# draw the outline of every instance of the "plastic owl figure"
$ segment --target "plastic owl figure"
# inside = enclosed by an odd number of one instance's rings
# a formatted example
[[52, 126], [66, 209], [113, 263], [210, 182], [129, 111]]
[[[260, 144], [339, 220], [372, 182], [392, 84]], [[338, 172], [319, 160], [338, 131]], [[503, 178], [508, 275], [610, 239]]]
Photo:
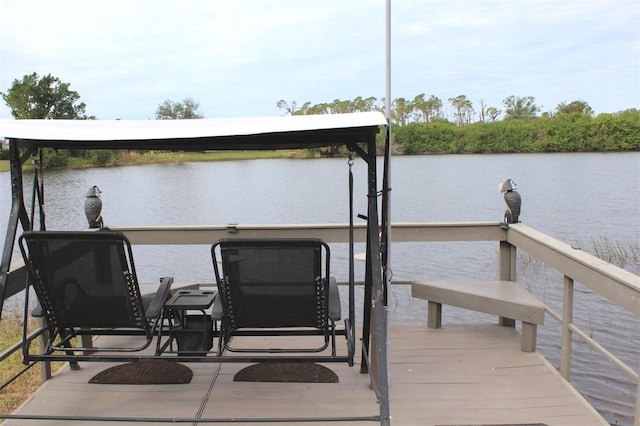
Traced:
[[85, 213], [87, 220], [89, 224], [89, 228], [101, 228], [103, 225], [103, 220], [101, 214], [102, 206], [102, 202], [100, 198], [101, 192], [97, 186], [93, 186], [87, 191], [84, 205]]
[[521, 196], [516, 190], [516, 183], [511, 179], [507, 179], [507, 180], [499, 184], [499, 190], [504, 193], [504, 200], [506, 207], [504, 215], [504, 221], [507, 223], [518, 223], [521, 210]]

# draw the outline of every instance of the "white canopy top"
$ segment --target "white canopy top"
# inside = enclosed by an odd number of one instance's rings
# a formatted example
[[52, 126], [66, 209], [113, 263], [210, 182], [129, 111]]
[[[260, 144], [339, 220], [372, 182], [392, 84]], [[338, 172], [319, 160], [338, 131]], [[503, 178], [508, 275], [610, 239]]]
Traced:
[[172, 120], [0, 120], [0, 134], [7, 139], [19, 140], [21, 146], [46, 146], [60, 148], [75, 148], [112, 149], [116, 148], [181, 149], [273, 149], [293, 147], [336, 145], [354, 142], [365, 142], [362, 138], [388, 123], [381, 112], [365, 112], [361, 113], [242, 118]]

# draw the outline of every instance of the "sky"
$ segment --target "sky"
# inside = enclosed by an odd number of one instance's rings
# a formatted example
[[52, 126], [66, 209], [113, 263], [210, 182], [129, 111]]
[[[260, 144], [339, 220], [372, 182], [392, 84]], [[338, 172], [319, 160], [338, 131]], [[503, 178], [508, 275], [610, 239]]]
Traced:
[[[284, 115], [276, 105], [280, 99], [299, 105], [372, 97], [382, 100], [386, 95], [385, 0], [114, 0], [99, 2], [68, 0], [0, 0], [0, 91], [6, 92], [14, 81], [34, 72], [42, 76], [49, 74], [70, 85], [86, 104], [86, 114], [101, 119], [154, 119], [157, 107], [167, 99], [178, 103], [189, 97], [199, 103], [198, 111], [207, 118]], [[480, 104], [504, 110], [502, 101], [509, 96], [532, 96], [542, 112], [553, 112], [560, 102], [586, 101], [596, 114], [640, 107], [640, 0], [498, 0], [490, 1], [454, 0], [391, 0], [391, 98], [412, 100], [416, 95], [437, 96], [450, 109], [448, 99], [465, 94], [478, 112]], [[0, 99], [0, 118], [11, 118], [10, 111]]]

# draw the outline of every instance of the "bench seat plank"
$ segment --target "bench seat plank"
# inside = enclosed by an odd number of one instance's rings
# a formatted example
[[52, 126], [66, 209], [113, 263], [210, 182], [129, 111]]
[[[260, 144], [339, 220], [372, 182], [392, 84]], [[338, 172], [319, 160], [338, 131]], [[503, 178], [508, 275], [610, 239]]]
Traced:
[[439, 328], [441, 324], [442, 304], [454, 306], [500, 316], [501, 325], [512, 325], [514, 320], [522, 321], [522, 350], [530, 352], [535, 350], [536, 330], [536, 325], [544, 323], [545, 307], [539, 299], [515, 282], [509, 281], [450, 280], [412, 282], [412, 296], [429, 301], [428, 325], [433, 328]]

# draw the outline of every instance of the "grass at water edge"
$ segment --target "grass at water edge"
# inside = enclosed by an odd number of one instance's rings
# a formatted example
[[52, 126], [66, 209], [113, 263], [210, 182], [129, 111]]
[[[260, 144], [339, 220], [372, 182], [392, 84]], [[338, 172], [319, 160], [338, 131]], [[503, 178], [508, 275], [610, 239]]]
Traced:
[[[0, 413], [7, 414], [11, 413], [18, 408], [38, 389], [41, 384], [41, 366], [38, 364], [28, 370], [13, 382], [0, 392]], [[4, 311], [0, 322], [0, 352], [4, 351], [22, 339], [23, 321], [23, 317], [22, 313], [16, 310]], [[2, 368], [0, 368], [0, 383], [3, 384], [25, 367], [22, 361], [22, 352], [19, 350], [2, 362]], [[64, 366], [64, 362], [52, 363], [52, 371], [57, 371]], [[34, 319], [29, 322], [29, 331], [36, 330], [38, 321]], [[34, 341], [34, 345], [38, 344]]]
[[[319, 157], [317, 152], [306, 150], [301, 150], [241, 151], [236, 151], [181, 152], [169, 151], [150, 151], [146, 152], [130, 151], [122, 151], [115, 160], [106, 166], [127, 166], [151, 164], [176, 163], [199, 162], [227, 161], [265, 159], [281, 159], [314, 158]], [[70, 157], [68, 165], [64, 169], [94, 168], [99, 166], [93, 165], [88, 159], [84, 158]], [[0, 160], [0, 172], [10, 171], [9, 160]], [[24, 164], [24, 169], [28, 171], [31, 167], [31, 163]]]

